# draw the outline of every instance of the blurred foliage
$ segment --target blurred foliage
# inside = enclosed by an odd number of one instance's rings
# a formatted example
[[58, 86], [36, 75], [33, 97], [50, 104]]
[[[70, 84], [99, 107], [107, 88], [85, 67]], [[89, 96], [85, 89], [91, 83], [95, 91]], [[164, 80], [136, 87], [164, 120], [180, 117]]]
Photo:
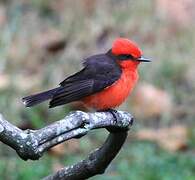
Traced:
[[[132, 112], [135, 93], [119, 108], [133, 113], [137, 120], [129, 134], [134, 135], [146, 127], [155, 128], [164, 128], [179, 124], [184, 125], [188, 134], [184, 137], [186, 150], [176, 149], [173, 153], [161, 148], [157, 143], [146, 142], [129, 138], [123, 148], [104, 175], [91, 178], [92, 179], [189, 179], [194, 179], [195, 175], [194, 171], [195, 165], [194, 157], [195, 97], [195, 80], [194, 76], [195, 68], [194, 54], [195, 40], [194, 27], [194, 13], [195, 4], [193, 0], [183, 1], [151, 0], [147, 1], [115, 0], [85, 0], [81, 1], [73, 0], [32, 0], [28, 1], [20, 0], [16, 1], [10, 0], [0, 1], [0, 109], [6, 119], [24, 129], [29, 128], [40, 128], [53, 121], [63, 118], [72, 108], [68, 105], [53, 109], [47, 109], [47, 102], [27, 110], [19, 100], [26, 95], [54, 87], [68, 75], [80, 69], [82, 59], [92, 54], [107, 51], [116, 37], [122, 36], [135, 40], [141, 47], [145, 55], [153, 58], [153, 63], [140, 65], [140, 81], [145, 83], [152, 87], [154, 93], [147, 94], [149, 99], [140, 99], [148, 105], [144, 109], [145, 114]], [[64, 151], [64, 155], [56, 152], [45, 156], [36, 162], [20, 160], [13, 150], [0, 143], [0, 178], [5, 179], [39, 179], [65, 165], [72, 164], [85, 157], [90, 150], [102, 144], [102, 139], [106, 138], [105, 130], [98, 130], [75, 142], [65, 143], [65, 148], [59, 151]], [[151, 102], [155, 106], [159, 106], [157, 113], [152, 112], [150, 101], [159, 101], [157, 105]], [[163, 93], [166, 97], [170, 98], [162, 105], [159, 93]], [[164, 112], [163, 108], [167, 111], [166, 102], [171, 106], [170, 112]], [[162, 139], [165, 137], [162, 132]], [[141, 107], [138, 102], [137, 107]]]

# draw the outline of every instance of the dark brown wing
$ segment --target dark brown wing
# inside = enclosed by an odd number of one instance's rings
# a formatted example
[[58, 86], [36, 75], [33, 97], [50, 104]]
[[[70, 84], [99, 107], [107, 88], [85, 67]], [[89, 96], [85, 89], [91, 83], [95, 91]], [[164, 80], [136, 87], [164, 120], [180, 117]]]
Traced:
[[114, 59], [109, 56], [105, 54], [102, 54], [98, 55], [92, 56], [86, 59], [84, 63], [84, 68], [80, 71], [69, 77], [60, 83], [60, 86], [64, 87], [55, 93], [51, 101], [50, 102], [50, 107], [53, 107], [68, 103], [74, 101], [80, 100], [82, 98], [98, 92], [111, 85], [120, 78], [121, 72], [121, 70], [119, 66], [115, 61]]

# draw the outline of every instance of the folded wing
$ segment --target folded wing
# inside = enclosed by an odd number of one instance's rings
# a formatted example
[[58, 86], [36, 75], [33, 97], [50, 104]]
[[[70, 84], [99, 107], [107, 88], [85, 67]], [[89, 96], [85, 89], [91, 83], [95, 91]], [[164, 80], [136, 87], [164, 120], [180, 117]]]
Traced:
[[51, 101], [50, 102], [50, 108], [64, 104], [74, 101], [77, 101], [85, 97], [100, 91], [107, 87], [111, 85], [120, 78], [121, 72], [121, 70], [117, 63], [110, 57], [104, 54], [100, 54], [100, 55], [91, 56], [85, 60], [84, 65], [85, 67], [80, 71], [69, 77], [60, 83], [60, 86], [63, 87], [63, 88], [56, 92], [53, 96]]

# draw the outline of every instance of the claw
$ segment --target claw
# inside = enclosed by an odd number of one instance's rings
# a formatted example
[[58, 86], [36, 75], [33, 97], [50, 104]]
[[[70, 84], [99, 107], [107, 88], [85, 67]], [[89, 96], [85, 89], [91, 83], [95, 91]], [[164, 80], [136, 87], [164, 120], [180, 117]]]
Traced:
[[120, 117], [117, 110], [113, 109], [108, 109], [107, 111], [111, 113], [113, 115], [115, 124], [117, 124], [117, 122], [120, 118]]

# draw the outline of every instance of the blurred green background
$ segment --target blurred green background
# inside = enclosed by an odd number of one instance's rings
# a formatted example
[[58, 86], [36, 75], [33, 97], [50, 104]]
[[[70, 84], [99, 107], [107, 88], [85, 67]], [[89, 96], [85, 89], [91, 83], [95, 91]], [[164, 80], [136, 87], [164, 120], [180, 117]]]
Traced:
[[[29, 109], [25, 108], [21, 102], [21, 98], [27, 95], [54, 87], [67, 76], [81, 68], [82, 59], [90, 55], [107, 51], [115, 38], [120, 36], [130, 38], [139, 44], [147, 57], [151, 57], [154, 61], [149, 64], [143, 64], [139, 66], [140, 78], [139, 84], [135, 89], [132, 95], [119, 109], [130, 112], [134, 115], [136, 120], [129, 133], [128, 138], [121, 151], [103, 175], [94, 177], [90, 179], [113, 180], [125, 179], [130, 180], [139, 179], [150, 180], [154, 179], [171, 180], [195, 179], [195, 75], [195, 2], [191, 0], [170, 1], [166, 0], [131, 1], [125, 0], [84, 0], [80, 1], [74, 0], [26, 0], [0, 0], [0, 112], [12, 123], [24, 129], [28, 128], [37, 129], [62, 118], [70, 111], [79, 108], [68, 105], [52, 109], [48, 109], [47, 103]], [[70, 141], [58, 146], [47, 153], [38, 161], [22, 161], [12, 149], [0, 143], [0, 179], [20, 180], [39, 179], [67, 165], [72, 164], [82, 159], [92, 150], [102, 144], [108, 133], [103, 129], [92, 132], [80, 139]]]

